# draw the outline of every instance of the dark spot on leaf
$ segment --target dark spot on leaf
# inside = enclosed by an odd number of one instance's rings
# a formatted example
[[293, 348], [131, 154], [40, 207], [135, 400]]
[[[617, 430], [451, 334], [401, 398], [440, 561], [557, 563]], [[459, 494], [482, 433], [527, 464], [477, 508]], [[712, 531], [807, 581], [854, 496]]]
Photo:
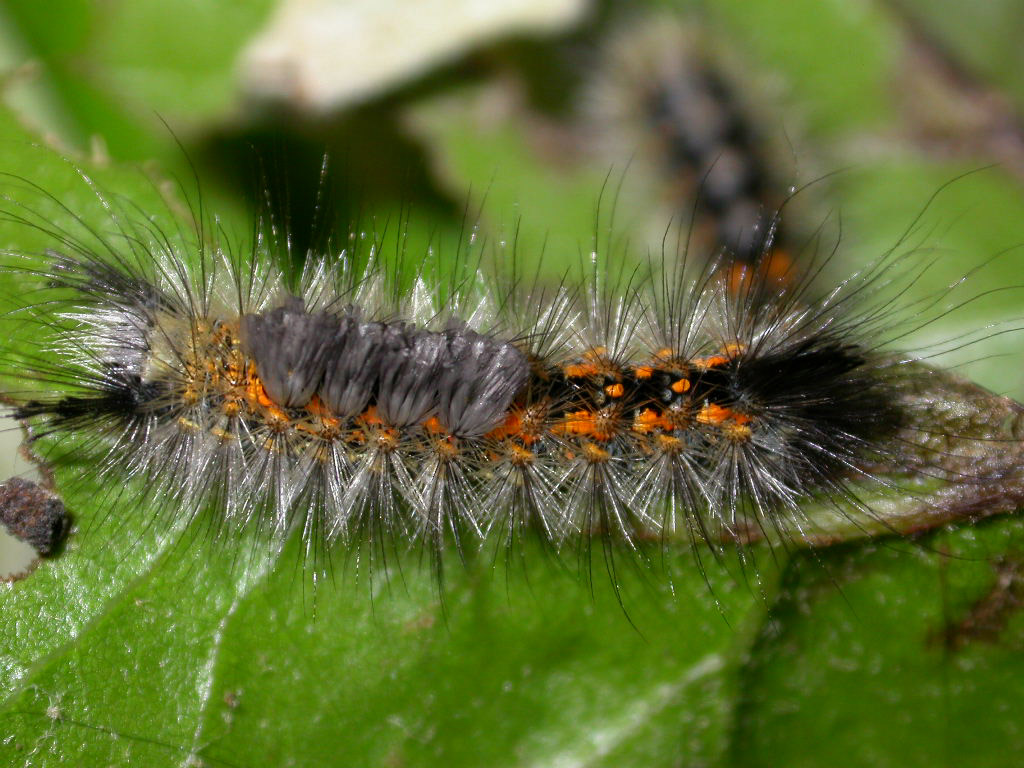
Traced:
[[933, 642], [937, 642], [952, 650], [959, 650], [973, 642], [997, 644], [1013, 615], [1024, 607], [1024, 560], [1018, 557], [1008, 556], [993, 562], [995, 579], [990, 589], [970, 606], [965, 615], [958, 619], [951, 619], [933, 638]]
[[20, 478], [13, 478], [0, 484], [0, 520], [12, 535], [34, 547], [42, 556], [51, 555], [58, 549], [69, 528], [70, 519], [60, 498], [33, 482]]

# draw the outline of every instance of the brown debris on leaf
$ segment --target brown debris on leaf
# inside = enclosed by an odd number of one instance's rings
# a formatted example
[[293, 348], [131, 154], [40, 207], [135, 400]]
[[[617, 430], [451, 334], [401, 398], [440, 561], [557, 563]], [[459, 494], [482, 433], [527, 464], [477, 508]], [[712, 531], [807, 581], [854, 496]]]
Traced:
[[54, 494], [35, 483], [21, 478], [12, 478], [0, 484], [0, 520], [13, 536], [31, 545], [42, 555], [50, 555], [57, 549], [67, 533], [70, 520], [62, 501]]
[[932, 637], [933, 642], [940, 642], [951, 650], [958, 650], [973, 642], [983, 642], [991, 644], [998, 644], [1012, 617], [1024, 607], [1024, 561], [1009, 555], [994, 563], [995, 581], [989, 590], [971, 605], [965, 616], [957, 620], [950, 620], [943, 629]]

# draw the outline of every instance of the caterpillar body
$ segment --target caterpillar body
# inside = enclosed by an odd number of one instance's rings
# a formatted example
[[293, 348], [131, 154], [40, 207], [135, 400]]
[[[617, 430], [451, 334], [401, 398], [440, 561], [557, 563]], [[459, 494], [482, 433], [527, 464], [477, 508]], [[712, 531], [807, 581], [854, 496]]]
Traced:
[[[684, 254], [668, 256], [620, 281], [598, 257], [579, 284], [487, 278], [463, 267], [435, 280], [441, 260], [407, 276], [380, 261], [381, 240], [356, 232], [333, 258], [311, 253], [299, 275], [290, 276], [274, 253], [274, 228], [259, 226], [245, 246], [218, 239], [216, 230], [197, 220], [196, 237], [176, 238], [126, 212], [110, 214], [116, 237], [83, 228], [80, 235], [33, 220], [54, 238], [43, 269], [16, 266], [41, 284], [37, 309], [59, 310], [56, 336], [22, 373], [48, 383], [50, 396], [21, 396], [15, 415], [58, 441], [85, 434], [96, 459], [85, 469], [112, 489], [110, 502], [122, 505], [124, 480], [134, 479], [149, 507], [191, 517], [209, 511], [218, 526], [252, 525], [279, 544], [297, 532], [313, 553], [344, 546], [429, 542], [438, 554], [451, 539], [464, 552], [472, 540], [516, 541], [529, 532], [558, 548], [569, 541], [620, 540], [636, 551], [645, 539], [679, 539], [712, 543], [813, 532], [803, 508], [812, 500], [841, 515], [874, 515], [850, 485], [906, 470], [980, 486], [997, 475], [969, 475], [965, 464], [985, 441], [1007, 440], [1002, 426], [973, 427], [971, 450], [934, 445], [936, 409], [952, 381], [913, 358], [883, 351], [883, 338], [899, 334], [890, 298], [905, 283], [890, 255], [826, 293], [814, 293], [808, 277], [780, 284], [765, 271], [740, 268], [728, 254], [693, 269]], [[974, 388], [976, 410], [999, 408], [1003, 418], [1018, 419], [1019, 406]]]
[[588, 90], [586, 123], [613, 156], [622, 157], [622, 146], [628, 147], [627, 155], [642, 147], [642, 162], [661, 181], [662, 193], [679, 214], [692, 208], [696, 231], [711, 245], [706, 250], [713, 255], [716, 246], [730, 250], [739, 264], [754, 265], [768, 252], [773, 260], [760, 266], [774, 271], [778, 280], [787, 272], [788, 255], [799, 247], [794, 218], [776, 215], [790, 195], [792, 171], [779, 162], [793, 151], [788, 145], [775, 146], [765, 126], [778, 118], [753, 102], [749, 68], [731, 63], [715, 45], [710, 25], [673, 14], [627, 16], [610, 35]]

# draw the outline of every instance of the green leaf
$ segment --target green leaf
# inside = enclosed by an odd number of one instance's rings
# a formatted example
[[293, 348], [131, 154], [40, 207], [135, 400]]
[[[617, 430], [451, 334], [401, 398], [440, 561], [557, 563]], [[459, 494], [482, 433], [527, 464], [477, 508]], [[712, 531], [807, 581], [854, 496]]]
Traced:
[[930, 766], [945, 764], [982, 767], [1012, 765], [1024, 747], [1024, 732], [1014, 714], [1022, 699], [1024, 623], [1020, 614], [1024, 528], [1020, 519], [996, 521], [973, 529], [930, 536], [914, 544], [889, 542], [799, 558], [790, 564], [771, 612], [740, 674], [730, 757], [746, 766]]
[[60, 129], [64, 143], [82, 150], [98, 137], [112, 158], [140, 162], [156, 155], [177, 158], [174, 137], [161, 121], [166, 121], [180, 134], [192, 133], [228, 119], [239, 106], [233, 64], [242, 46], [264, 21], [271, 6], [270, 0], [202, 0], [184, 3], [162, 0], [130, 0], [96, 3], [56, 0], [42, 4], [26, 0], [15, 0], [5, 4], [9, 46], [14, 46], [21, 61], [31, 61], [37, 68], [34, 86], [47, 92], [57, 114], [26, 114], [27, 118], [44, 130]]

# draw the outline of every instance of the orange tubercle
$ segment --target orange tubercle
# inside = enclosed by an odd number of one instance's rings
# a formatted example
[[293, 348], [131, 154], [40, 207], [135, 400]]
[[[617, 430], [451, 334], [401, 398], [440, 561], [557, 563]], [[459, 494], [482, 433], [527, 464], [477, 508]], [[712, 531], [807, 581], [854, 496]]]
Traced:
[[741, 354], [746, 350], [746, 345], [739, 342], [731, 342], [723, 345], [721, 349], [721, 352], [731, 358], [735, 358]]
[[606, 450], [592, 443], [588, 442], [583, 447], [582, 453], [584, 458], [590, 463], [606, 463], [611, 457], [610, 453]]
[[446, 434], [447, 430], [442, 425], [437, 417], [432, 417], [425, 422], [424, 422], [423, 426], [428, 433], [436, 435]]
[[745, 424], [741, 424], [733, 422], [727, 422], [722, 428], [724, 436], [732, 442], [744, 442], [750, 439], [752, 435], [752, 431], [750, 427]]
[[555, 426], [554, 431], [573, 435], [588, 436], [597, 441], [609, 441], [615, 437], [615, 431], [614, 416], [604, 411], [596, 412], [581, 410], [566, 415], [562, 423]]
[[606, 386], [604, 390], [607, 395], [612, 398], [619, 398], [623, 396], [625, 391], [623, 384], [619, 383]]
[[699, 369], [704, 370], [723, 366], [730, 362], [730, 358], [724, 355], [713, 355], [707, 357], [699, 358], [695, 358], [692, 362], [695, 367]]
[[566, 378], [584, 378], [598, 375], [599, 371], [598, 366], [592, 363], [585, 363], [581, 364], [570, 364], [565, 366], [563, 370]]
[[518, 413], [514, 411], [510, 411], [506, 415], [504, 422], [487, 433], [484, 437], [494, 440], [501, 440], [519, 434], [521, 427], [521, 421]]
[[664, 453], [676, 453], [681, 452], [684, 446], [682, 440], [676, 437], [669, 435], [662, 434], [657, 437], [658, 446]]
[[668, 431], [672, 431], [675, 426], [665, 415], [651, 408], [646, 408], [635, 415], [631, 429], [635, 432], [643, 434], [649, 433], [657, 429]]
[[378, 415], [376, 406], [371, 406], [359, 416], [359, 421], [370, 426], [380, 426], [384, 424], [383, 420]]
[[593, 434], [594, 426], [595, 414], [589, 411], [583, 410], [571, 413], [566, 415], [563, 422], [554, 429], [570, 434], [585, 435]]
[[509, 459], [512, 464], [520, 466], [532, 464], [535, 459], [535, 454], [526, 448], [513, 443], [508, 447], [508, 455]]
[[729, 408], [712, 403], [709, 403], [701, 408], [696, 418], [699, 423], [720, 426], [727, 422], [731, 422], [735, 425], [748, 425], [752, 420], [750, 416], [735, 411]]

